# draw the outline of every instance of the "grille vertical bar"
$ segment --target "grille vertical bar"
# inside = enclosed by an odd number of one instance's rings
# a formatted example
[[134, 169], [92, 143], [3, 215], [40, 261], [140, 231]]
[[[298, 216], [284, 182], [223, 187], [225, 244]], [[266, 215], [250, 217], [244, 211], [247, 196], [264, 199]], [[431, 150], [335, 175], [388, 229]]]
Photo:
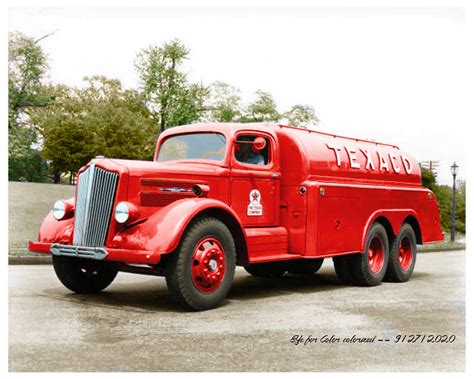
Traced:
[[92, 164], [83, 172], [79, 175], [76, 208], [74, 239], [73, 243], [77, 246], [100, 247], [104, 246], [106, 240], [108, 228], [109, 227], [118, 179], [118, 174], [101, 169]]

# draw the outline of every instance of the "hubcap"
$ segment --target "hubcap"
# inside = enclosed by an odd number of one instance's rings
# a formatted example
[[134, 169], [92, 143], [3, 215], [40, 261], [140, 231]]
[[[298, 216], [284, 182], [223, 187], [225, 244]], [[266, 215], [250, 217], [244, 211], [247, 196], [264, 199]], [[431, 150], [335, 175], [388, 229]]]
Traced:
[[409, 239], [410, 238], [404, 237], [400, 242], [398, 252], [398, 257], [400, 265], [403, 270], [407, 270], [410, 266], [412, 262], [413, 256], [413, 252], [411, 243]]
[[368, 261], [370, 270], [375, 274], [379, 273], [383, 267], [384, 261], [384, 248], [381, 239], [378, 237], [374, 237], [371, 241], [369, 246], [368, 253]]
[[215, 237], [205, 237], [196, 244], [192, 259], [192, 268], [191, 273], [194, 286], [201, 292], [211, 292], [217, 289], [220, 285], [223, 279], [225, 271], [225, 254], [221, 244]]

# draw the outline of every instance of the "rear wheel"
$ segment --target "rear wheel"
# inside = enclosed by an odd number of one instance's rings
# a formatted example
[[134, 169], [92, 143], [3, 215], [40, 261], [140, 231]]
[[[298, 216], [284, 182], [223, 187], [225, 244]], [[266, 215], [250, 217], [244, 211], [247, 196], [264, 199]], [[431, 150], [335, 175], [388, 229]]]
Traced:
[[408, 224], [403, 224], [398, 235], [393, 241], [389, 256], [389, 261], [386, 274], [384, 280], [395, 282], [405, 282], [409, 280], [414, 269], [416, 258], [417, 249], [416, 244], [416, 237], [413, 228]]
[[234, 277], [236, 256], [234, 242], [231, 234], [226, 225], [216, 218], [208, 217], [194, 222], [186, 231], [177, 250], [165, 258], [165, 275], [168, 288], [175, 300], [185, 308], [198, 311], [214, 308], [225, 298], [231, 286]]
[[115, 264], [111, 262], [99, 261], [88, 259], [53, 255], [52, 259], [55, 272], [62, 284], [67, 288], [77, 293], [98, 293], [112, 283], [116, 276], [118, 271]]
[[354, 254], [333, 258], [337, 275], [341, 281], [345, 283], [363, 286], [374, 286], [380, 284], [387, 270], [389, 253], [389, 248], [388, 237], [384, 227], [379, 223], [375, 222], [371, 227], [367, 236], [364, 253]]
[[318, 259], [307, 259], [295, 260], [289, 261], [287, 265], [289, 274], [304, 276], [311, 276], [315, 274], [321, 267], [324, 261], [323, 257]]
[[281, 262], [267, 262], [261, 263], [251, 264], [243, 267], [247, 272], [254, 276], [260, 277], [264, 277], [277, 278], [282, 276], [287, 270], [286, 266]]

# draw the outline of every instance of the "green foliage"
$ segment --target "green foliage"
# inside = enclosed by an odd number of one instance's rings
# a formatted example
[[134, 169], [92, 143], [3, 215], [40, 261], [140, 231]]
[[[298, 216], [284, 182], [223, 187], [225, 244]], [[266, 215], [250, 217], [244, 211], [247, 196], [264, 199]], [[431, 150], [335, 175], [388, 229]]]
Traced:
[[457, 189], [456, 194], [456, 230], [464, 234], [466, 233], [466, 182], [460, 182]]
[[211, 121], [224, 122], [238, 122], [242, 116], [242, 109], [240, 93], [239, 89], [227, 83], [221, 82], [215, 82], [210, 86], [209, 101], [206, 114], [204, 115], [204, 119]]
[[[425, 168], [421, 167], [422, 179], [422, 185], [432, 190], [435, 196], [439, 206], [442, 227], [444, 231], [450, 231], [451, 227], [452, 190], [452, 187], [447, 185], [437, 185], [436, 174]], [[456, 230], [464, 234], [466, 233], [465, 224], [465, 207], [466, 185], [464, 181], [456, 190]]]
[[53, 174], [54, 182], [59, 182], [62, 174], [75, 172], [96, 155], [134, 159], [148, 159], [152, 157], [156, 138], [156, 124], [159, 132], [173, 126], [186, 124], [200, 120], [227, 122], [261, 122], [278, 121], [285, 115], [295, 125], [305, 127], [318, 119], [310, 106], [296, 105], [283, 115], [277, 110], [274, 98], [268, 92], [257, 91], [255, 100], [246, 107], [242, 106], [239, 90], [227, 83], [216, 82], [209, 88], [200, 83], [189, 83], [182, 64], [189, 58], [189, 50], [177, 39], [158, 46], [151, 46], [138, 53], [135, 64], [140, 80], [140, 92], [123, 89], [118, 81], [98, 76], [85, 79], [85, 88], [69, 88], [63, 85], [45, 85], [43, 81], [48, 67], [47, 59], [38, 42], [46, 36], [36, 40], [19, 33], [10, 34], [9, 48], [9, 179], [13, 180], [48, 181], [47, 173]]
[[8, 47], [9, 56], [8, 61], [8, 89], [9, 93], [8, 110], [9, 154], [9, 180], [18, 181], [29, 181], [42, 182], [47, 181], [48, 166], [33, 147], [37, 142], [36, 132], [28, 124], [28, 113], [33, 109], [46, 106], [51, 99], [46, 93], [42, 81], [48, 67], [46, 56], [36, 41], [20, 33], [10, 33]]
[[243, 122], [265, 122], [278, 121], [281, 117], [281, 116], [277, 109], [276, 103], [273, 97], [270, 93], [264, 91], [258, 90], [256, 93], [257, 97], [254, 102], [250, 103], [246, 109], [240, 121]]
[[315, 126], [318, 124], [319, 120], [315, 112], [314, 108], [308, 105], [302, 105], [298, 104], [293, 106], [289, 111], [284, 114], [284, 117], [288, 120], [288, 124], [294, 126], [304, 128], [308, 128], [311, 126]]
[[435, 173], [431, 172], [430, 170], [420, 166], [422, 177], [422, 186], [423, 186], [430, 189], [430, 190], [435, 191], [436, 185], [436, 177]]
[[433, 190], [437, 200], [439, 206], [441, 222], [443, 230], [448, 231], [450, 230], [451, 220], [451, 201], [452, 191], [451, 187], [444, 185], [436, 185]]
[[64, 86], [55, 86], [48, 89], [55, 98], [55, 102], [45, 108], [35, 110], [31, 116], [31, 121], [36, 127], [43, 139], [43, 144], [41, 154], [44, 158], [50, 161], [53, 172], [75, 172], [92, 158], [99, 154], [109, 157], [131, 159], [150, 159], [153, 155], [155, 136], [155, 126], [150, 113], [143, 104], [141, 98], [135, 90], [123, 90], [119, 81], [108, 79], [102, 76], [84, 78], [86, 86], [81, 89], [77, 88], [71, 89]]
[[48, 167], [45, 161], [40, 156], [37, 150], [31, 148], [31, 145], [36, 142], [36, 134], [31, 129], [24, 127], [14, 127], [9, 130], [9, 158], [8, 181], [48, 182]]
[[9, 90], [9, 128], [17, 126], [21, 113], [30, 108], [39, 107], [44, 107], [50, 99], [44, 92], [42, 82], [42, 80], [48, 68], [47, 59], [45, 54], [35, 40], [21, 33], [10, 33], [8, 48], [9, 53], [8, 68]]
[[201, 118], [202, 110], [204, 109], [206, 100], [210, 89], [199, 83], [192, 83], [179, 92], [179, 96], [177, 97], [173, 112], [169, 116], [169, 125], [172, 126], [183, 125], [188, 124]]
[[177, 39], [159, 46], [151, 46], [142, 50], [137, 57], [135, 65], [140, 79], [142, 92], [147, 105], [152, 112], [161, 132], [170, 127], [193, 122], [199, 118], [207, 91], [205, 87], [199, 84], [192, 84], [188, 83], [186, 75], [182, 70], [182, 65], [189, 55], [189, 50]]

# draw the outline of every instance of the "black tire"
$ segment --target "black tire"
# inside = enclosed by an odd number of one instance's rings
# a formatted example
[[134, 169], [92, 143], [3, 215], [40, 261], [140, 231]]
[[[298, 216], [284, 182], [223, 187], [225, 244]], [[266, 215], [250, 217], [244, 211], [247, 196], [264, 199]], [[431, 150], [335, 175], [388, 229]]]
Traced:
[[324, 258], [320, 258], [318, 259], [301, 259], [289, 261], [287, 264], [289, 274], [304, 276], [313, 276], [321, 267], [324, 261]]
[[[375, 222], [371, 227], [367, 236], [364, 253], [353, 255], [352, 261], [354, 280], [354, 284], [361, 286], [374, 286], [381, 283], [385, 275], [388, 266], [389, 248], [389, 240], [385, 228], [379, 223]], [[380, 240], [383, 251], [382, 255], [383, 259], [381, 268], [376, 273], [370, 268], [369, 257], [369, 247], [374, 239]]]
[[254, 276], [261, 277], [274, 278], [278, 278], [282, 276], [287, 270], [286, 266], [281, 262], [267, 262], [261, 263], [251, 264], [243, 267], [250, 274]]
[[[339, 279], [346, 284], [351, 284], [361, 286], [374, 286], [381, 283], [387, 270], [389, 254], [389, 243], [387, 234], [385, 228], [380, 223], [374, 222], [368, 233], [366, 240], [365, 248], [364, 252], [350, 255], [333, 258], [336, 272]], [[375, 254], [378, 259], [369, 262], [369, 246], [371, 251], [375, 250], [379, 253]], [[373, 262], [377, 261], [377, 265]]]
[[[167, 256], [164, 261], [164, 268], [167, 286], [174, 300], [184, 308], [189, 310], [200, 311], [214, 308], [225, 299], [231, 287], [235, 271], [236, 254], [234, 241], [231, 233], [224, 223], [217, 219], [212, 217], [206, 217], [193, 222], [185, 231], [179, 246], [177, 250]], [[225, 264], [223, 269], [222, 278], [216, 288], [208, 291], [198, 288], [198, 283], [193, 276], [193, 267], [203, 264], [204, 260], [200, 262], [194, 259], [195, 253], [202, 242], [208, 240], [217, 241], [216, 243], [220, 244], [219, 250], [223, 255]], [[204, 283], [203, 277], [200, 282]]]
[[110, 285], [115, 278], [118, 271], [115, 263], [88, 259], [53, 255], [52, 259], [55, 272], [58, 278], [65, 287], [74, 292], [82, 294], [89, 293], [96, 293], [101, 291]]
[[[405, 282], [409, 280], [415, 267], [417, 250], [416, 239], [415, 233], [411, 225], [405, 223], [402, 226], [397, 236], [392, 243], [389, 256], [389, 260], [386, 274], [385, 275], [384, 281], [399, 282]], [[408, 249], [411, 249], [411, 258], [407, 259], [409, 254]], [[402, 260], [400, 260], [400, 254], [404, 254]], [[399, 248], [403, 249], [401, 252]]]
[[355, 280], [352, 271], [352, 262], [353, 255], [347, 255], [343, 256], [333, 257], [333, 261], [336, 274], [339, 280], [344, 284], [351, 285], [355, 284]]

